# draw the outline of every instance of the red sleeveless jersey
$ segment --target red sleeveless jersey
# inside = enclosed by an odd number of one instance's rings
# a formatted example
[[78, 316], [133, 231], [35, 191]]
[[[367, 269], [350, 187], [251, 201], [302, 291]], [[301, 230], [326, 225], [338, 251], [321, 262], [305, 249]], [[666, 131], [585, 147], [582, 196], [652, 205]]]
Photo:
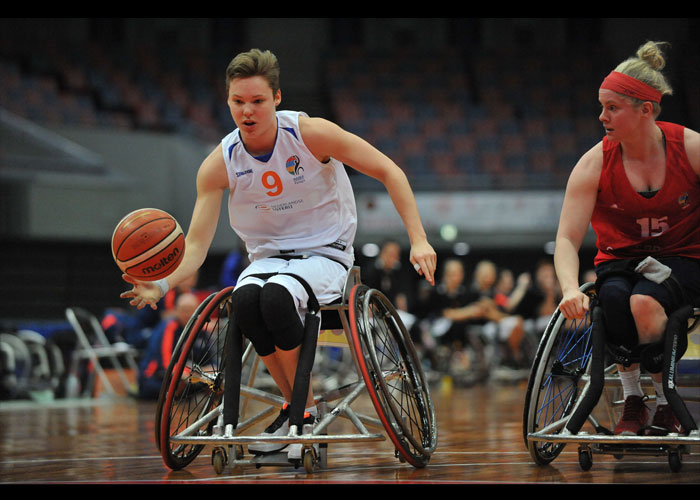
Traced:
[[651, 256], [659, 257], [676, 256], [700, 258], [700, 180], [691, 167], [684, 145], [684, 127], [669, 122], [657, 122], [665, 137], [666, 145], [666, 174], [663, 187], [649, 199], [636, 192], [628, 181], [623, 165], [620, 144], [605, 137], [603, 141], [603, 162], [597, 200], [591, 221], [597, 240], [596, 244], [598, 251], [594, 261], [596, 265], [606, 261]]

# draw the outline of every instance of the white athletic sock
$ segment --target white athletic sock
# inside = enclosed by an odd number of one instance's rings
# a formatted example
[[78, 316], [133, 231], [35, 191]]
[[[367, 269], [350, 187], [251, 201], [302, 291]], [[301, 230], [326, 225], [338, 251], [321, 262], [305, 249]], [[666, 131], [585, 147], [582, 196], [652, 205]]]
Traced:
[[627, 397], [634, 395], [642, 397], [645, 395], [642, 389], [639, 381], [640, 375], [640, 369], [630, 370], [632, 371], [619, 372], [620, 377], [623, 389], [624, 398], [627, 399]]
[[668, 404], [663, 390], [663, 386], [662, 382], [652, 381], [653, 385], [656, 395], [656, 406], [664, 405]]

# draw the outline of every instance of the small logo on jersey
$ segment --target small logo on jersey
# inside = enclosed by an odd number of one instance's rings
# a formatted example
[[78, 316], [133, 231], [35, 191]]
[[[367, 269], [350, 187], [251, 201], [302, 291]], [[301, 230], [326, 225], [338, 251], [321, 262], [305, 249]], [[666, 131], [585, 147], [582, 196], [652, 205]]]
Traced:
[[299, 175], [304, 170], [303, 167], [300, 167], [300, 161], [298, 156], [295, 155], [288, 158], [286, 162], [286, 168], [289, 173], [295, 176]]
[[236, 177], [239, 177], [245, 175], [250, 174], [253, 172], [252, 169], [248, 169], [248, 170], [237, 172], [236, 173]]
[[343, 251], [347, 248], [347, 242], [343, 240], [339, 239], [333, 243], [326, 245], [328, 247]]
[[685, 192], [680, 195], [678, 199], [678, 203], [681, 207], [682, 208], [687, 208], [689, 205], [689, 196], [688, 192]]
[[294, 155], [287, 159], [286, 164], [286, 168], [289, 173], [294, 176], [293, 180], [295, 184], [299, 184], [305, 181], [303, 174], [304, 168], [300, 166], [300, 160], [298, 156]]
[[304, 199], [296, 199], [296, 200], [268, 205], [269, 204], [258, 204], [254, 206], [255, 210], [268, 213], [276, 213], [285, 212], [301, 206], [303, 207]]

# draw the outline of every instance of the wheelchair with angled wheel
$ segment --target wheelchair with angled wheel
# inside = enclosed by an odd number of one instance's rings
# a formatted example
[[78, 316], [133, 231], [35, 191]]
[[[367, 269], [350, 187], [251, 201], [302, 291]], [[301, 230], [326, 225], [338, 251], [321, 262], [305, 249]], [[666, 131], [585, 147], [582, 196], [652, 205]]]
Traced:
[[[166, 466], [173, 470], [182, 469], [191, 463], [207, 446], [211, 447], [211, 464], [219, 475], [228, 467], [238, 469], [244, 466], [289, 465], [286, 454], [246, 455], [247, 444], [264, 442], [302, 445], [301, 458], [290, 465], [303, 466], [307, 473], [327, 467], [328, 446], [337, 443], [391, 441], [396, 458], [417, 468], [427, 466], [437, 444], [437, 423], [428, 385], [411, 338], [390, 301], [380, 292], [361, 283], [359, 268], [354, 266], [348, 274], [342, 298], [335, 304], [320, 305], [317, 316], [320, 322], [318, 329], [308, 328], [302, 345], [290, 409], [290, 433], [285, 436], [272, 436], [254, 432], [261, 422], [278, 412], [284, 402], [281, 396], [260, 383], [261, 363], [251, 344], [241, 335], [231, 318], [236, 314], [231, 305], [232, 286], [209, 296], [191, 317], [176, 346], [161, 389], [155, 417], [155, 440]], [[315, 394], [316, 405], [319, 410], [318, 421], [313, 428], [301, 424], [305, 401], [319, 338], [344, 337], [355, 368], [356, 376], [328, 390]], [[344, 418], [342, 429], [353, 428], [351, 433], [333, 433], [335, 421]], [[370, 397], [359, 410], [353, 408], [364, 394]], [[377, 415], [362, 413], [373, 408]]]
[[[694, 374], [677, 374], [676, 351], [680, 342], [697, 330], [700, 311], [699, 305], [682, 307], [669, 317], [663, 352], [663, 389], [667, 400], [685, 430], [685, 434], [672, 433], [662, 436], [632, 436], [614, 435], [611, 430], [619, 417], [617, 409], [624, 403], [618, 399], [621, 386], [616, 363], [626, 364], [618, 355], [613, 357], [614, 347], [606, 345], [602, 316], [602, 308], [598, 305], [594, 282], [581, 286], [581, 291], [589, 295], [591, 307], [585, 317], [579, 320], [566, 320], [559, 310], [553, 314], [538, 346], [528, 382], [524, 406], [523, 427], [525, 444], [534, 462], [539, 465], [549, 464], [557, 458], [567, 444], [578, 444], [579, 467], [588, 471], [592, 466], [594, 453], [609, 454], [619, 459], [626, 455], [644, 455], [667, 456], [670, 468], [675, 473], [682, 468], [682, 455], [698, 454], [692, 449], [700, 444], [700, 434], [692, 414], [685, 403], [700, 401], [697, 392], [681, 397], [679, 390], [698, 387], [699, 377]], [[642, 381], [646, 391], [650, 383], [648, 375], [642, 375]], [[627, 363], [639, 361], [628, 358]], [[588, 423], [591, 428], [583, 427]]]

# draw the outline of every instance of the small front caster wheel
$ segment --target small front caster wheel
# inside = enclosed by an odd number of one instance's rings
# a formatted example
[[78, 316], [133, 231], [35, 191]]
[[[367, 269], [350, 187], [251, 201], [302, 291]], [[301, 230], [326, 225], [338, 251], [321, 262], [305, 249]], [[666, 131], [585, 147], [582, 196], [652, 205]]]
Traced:
[[313, 449], [314, 448], [304, 451], [303, 458], [303, 465], [306, 472], [310, 474], [314, 472], [315, 467], [318, 462], [317, 458]]
[[221, 474], [226, 466], [228, 461], [226, 452], [224, 448], [218, 447], [213, 449], [211, 459], [214, 470], [217, 474]]
[[668, 460], [671, 472], [679, 472], [682, 467], [682, 462], [681, 455], [680, 451], [676, 450], [670, 450], [668, 454]]
[[592, 451], [588, 448], [580, 448], [578, 457], [580, 466], [583, 471], [587, 471], [591, 469], [592, 465]]

